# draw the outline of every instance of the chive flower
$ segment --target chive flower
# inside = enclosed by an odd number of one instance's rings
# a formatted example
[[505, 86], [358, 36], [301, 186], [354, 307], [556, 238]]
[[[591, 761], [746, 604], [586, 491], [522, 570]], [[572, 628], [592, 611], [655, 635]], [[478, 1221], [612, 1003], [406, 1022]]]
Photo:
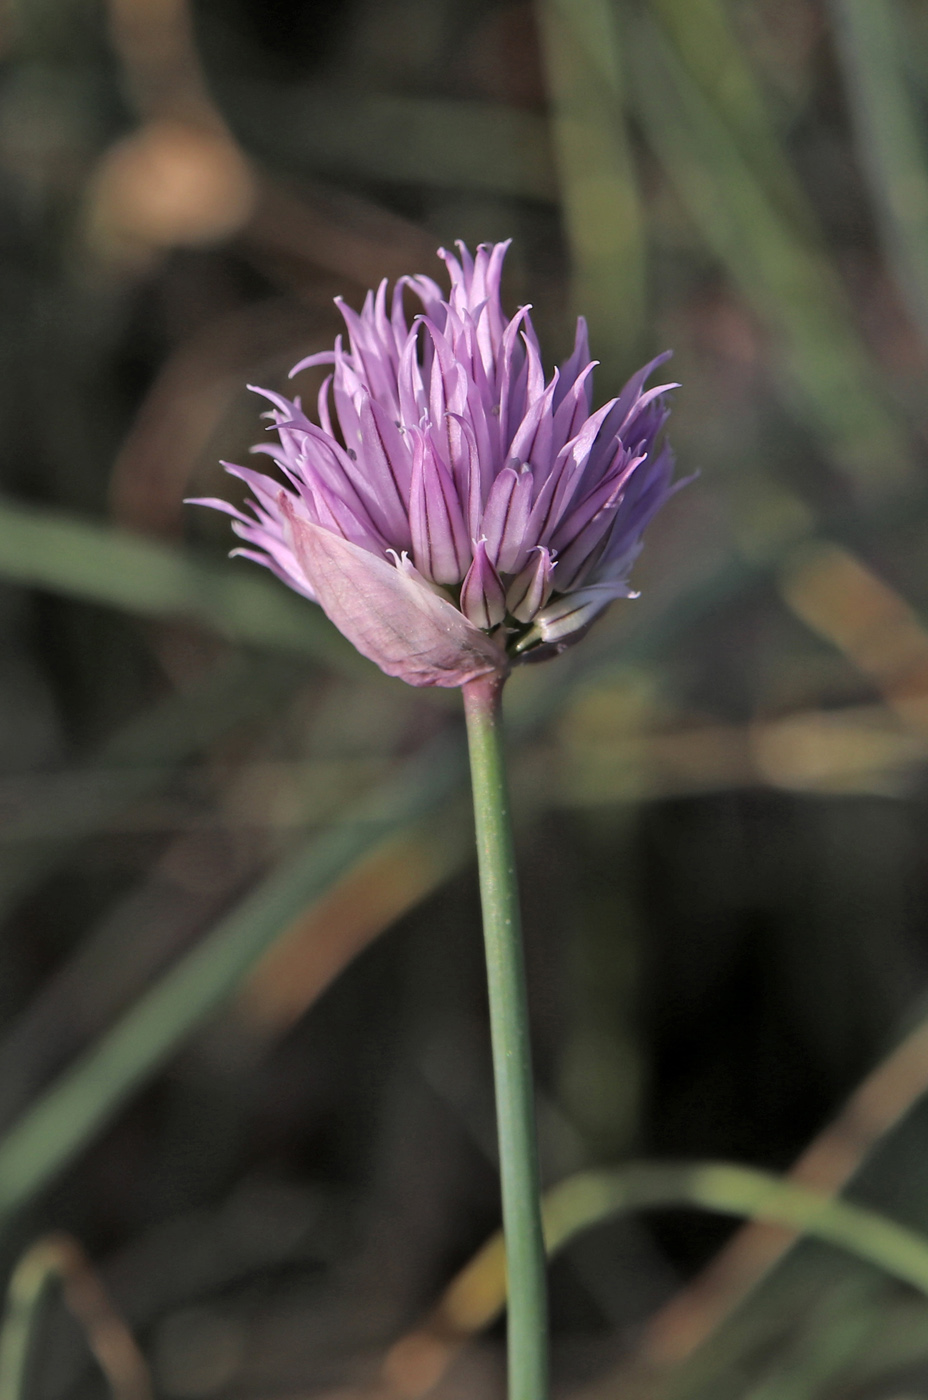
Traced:
[[[660, 441], [670, 383], [644, 389], [649, 376], [670, 354], [660, 355], [632, 377], [618, 396], [592, 412], [592, 370], [585, 322], [580, 317], [572, 356], [546, 380], [528, 305], [507, 319], [500, 303], [500, 279], [508, 242], [440, 253], [451, 280], [449, 296], [424, 274], [402, 278], [388, 301], [386, 280], [357, 313], [337, 299], [348, 333], [331, 350], [306, 357], [291, 372], [326, 363], [333, 366], [319, 393], [316, 423], [300, 403], [263, 388], [276, 438], [252, 449], [273, 458], [286, 484], [245, 466], [223, 464], [252, 491], [245, 511], [214, 497], [194, 502], [226, 511], [246, 546], [233, 551], [270, 568], [287, 585], [319, 604], [352, 643], [386, 672], [417, 686], [455, 687], [493, 671], [505, 675], [514, 662], [552, 656], [577, 640], [613, 599], [632, 596], [628, 581], [644, 528], [672, 492], [673, 455]], [[403, 295], [408, 289], [423, 309], [408, 324]]]

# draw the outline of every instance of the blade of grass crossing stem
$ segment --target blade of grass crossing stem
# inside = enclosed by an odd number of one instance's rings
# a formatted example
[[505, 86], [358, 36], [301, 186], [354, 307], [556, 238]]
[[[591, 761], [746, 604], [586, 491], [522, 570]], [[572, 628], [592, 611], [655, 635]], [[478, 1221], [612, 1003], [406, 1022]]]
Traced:
[[441, 806], [464, 776], [463, 747], [444, 739], [427, 747], [393, 781], [376, 788], [338, 827], [301, 848], [279, 867], [199, 944], [156, 983], [115, 1026], [45, 1092], [0, 1141], [0, 1225], [40, 1191], [73, 1157], [132, 1092], [165, 1062], [186, 1037], [228, 998], [269, 946], [303, 910], [379, 841], [394, 837], [397, 827]]
[[904, 17], [900, 7], [883, 0], [831, 0], [830, 5], [861, 162], [872, 192], [874, 206], [892, 265], [923, 339], [928, 345], [928, 159], [923, 118], [919, 112], [906, 70], [907, 37], [903, 31]]
[[552, 105], [551, 123], [565, 221], [572, 262], [572, 298], [575, 308], [588, 314], [593, 353], [618, 374], [642, 334], [645, 294], [645, 261], [642, 211], [626, 128], [620, 55], [614, 7], [604, 0], [542, 0], [537, 9]]
[[839, 468], [870, 495], [900, 488], [912, 479], [914, 469], [909, 444], [884, 397], [872, 388], [880, 376], [855, 331], [843, 290], [828, 257], [802, 239], [781, 215], [743, 157], [728, 128], [706, 100], [679, 57], [654, 24], [646, 20], [635, 27], [635, 101], [647, 135], [701, 235], [726, 267], [745, 299], [774, 336], [784, 393], [795, 414], [809, 425]]
[[[875, 1212], [751, 1168], [712, 1162], [689, 1164], [640, 1163], [609, 1171], [586, 1171], [570, 1177], [546, 1193], [541, 1204], [547, 1254], [557, 1253], [583, 1232], [615, 1216], [635, 1211], [675, 1208], [694, 1208], [788, 1227], [841, 1249], [928, 1295], [928, 1239]], [[436, 1316], [438, 1323], [459, 1336], [490, 1325], [506, 1303], [501, 1234], [492, 1237], [453, 1281], [440, 1302]]]
[[370, 668], [331, 626], [319, 608], [311, 608], [279, 584], [247, 570], [203, 561], [186, 552], [112, 527], [5, 501], [0, 501], [0, 575], [19, 584], [46, 589], [144, 615], [157, 617], [178, 616], [206, 625], [237, 643], [299, 652], [349, 675], [370, 674]]

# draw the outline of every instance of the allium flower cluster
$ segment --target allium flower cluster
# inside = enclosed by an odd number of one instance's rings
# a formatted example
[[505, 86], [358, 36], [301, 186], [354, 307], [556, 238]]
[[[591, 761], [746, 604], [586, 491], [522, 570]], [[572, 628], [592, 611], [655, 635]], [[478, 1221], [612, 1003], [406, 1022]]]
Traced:
[[[548, 656], [575, 642], [612, 599], [631, 596], [627, 580], [646, 524], [672, 492], [672, 453], [657, 442], [668, 413], [662, 396], [674, 384], [643, 389], [664, 354], [640, 370], [617, 396], [592, 413], [592, 372], [585, 323], [579, 319], [574, 352], [547, 382], [528, 306], [507, 320], [500, 301], [501, 270], [508, 243], [480, 246], [473, 258], [461, 243], [458, 257], [441, 250], [452, 283], [449, 297], [426, 275], [397, 282], [388, 306], [386, 282], [367, 297], [360, 315], [339, 301], [349, 339], [294, 366], [333, 365], [318, 396], [318, 425], [293, 401], [264, 389], [278, 440], [253, 449], [272, 456], [287, 485], [246, 467], [225, 464], [251, 491], [250, 515], [219, 499], [200, 501], [233, 515], [235, 532], [251, 547], [235, 551], [269, 567], [289, 586], [320, 604], [338, 628], [385, 671], [415, 685], [457, 686], [491, 671], [506, 671], [513, 661]], [[421, 301], [422, 311], [408, 324], [403, 300], [406, 289]]]

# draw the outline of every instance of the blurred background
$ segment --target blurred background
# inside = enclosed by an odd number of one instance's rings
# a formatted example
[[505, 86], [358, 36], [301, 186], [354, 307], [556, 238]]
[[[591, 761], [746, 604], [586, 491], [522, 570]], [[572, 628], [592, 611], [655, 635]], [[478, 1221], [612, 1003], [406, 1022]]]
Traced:
[[[682, 475], [700, 474], [655, 521], [635, 576], [641, 600], [620, 604], [564, 659], [516, 674], [508, 692], [545, 1183], [630, 1161], [739, 1161], [852, 1197], [915, 1229], [928, 1229], [928, 1033], [922, 1021], [928, 966], [928, 8], [916, 0], [6, 0], [0, 9], [0, 914], [0, 1262], [11, 1296], [0, 1336], [1, 1400], [276, 1400], [503, 1396], [499, 1259], [467, 1264], [500, 1223], [482, 955], [457, 696], [411, 692], [356, 657], [316, 610], [229, 551], [228, 522], [181, 499], [230, 491], [218, 460], [241, 460], [261, 429], [249, 381], [283, 389], [290, 364], [333, 341], [336, 293], [356, 307], [379, 278], [440, 270], [438, 246], [513, 238], [504, 287], [508, 309], [530, 300], [549, 366], [570, 349], [576, 312], [588, 315], [601, 400], [653, 353], [674, 348], [672, 435]], [[928, 1301], [851, 1255], [697, 1209], [684, 1191], [662, 1209], [605, 1218], [564, 1248], [550, 1271], [556, 1395], [588, 1400], [928, 1397]]]

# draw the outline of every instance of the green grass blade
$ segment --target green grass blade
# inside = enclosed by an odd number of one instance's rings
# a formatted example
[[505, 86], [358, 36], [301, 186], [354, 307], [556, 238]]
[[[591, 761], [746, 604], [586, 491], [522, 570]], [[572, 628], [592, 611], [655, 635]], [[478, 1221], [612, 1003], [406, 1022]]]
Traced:
[[804, 1400], [808, 1397], [864, 1388], [885, 1378], [886, 1373], [902, 1365], [924, 1361], [924, 1309], [920, 1299], [914, 1300], [916, 1317], [906, 1319], [908, 1326], [900, 1327], [896, 1317], [891, 1324], [873, 1305], [872, 1281], [854, 1275], [816, 1301], [810, 1309], [807, 1328], [785, 1338], [775, 1357], [771, 1357], [762, 1378], [751, 1387], [751, 1400]]
[[889, 256], [913, 317], [928, 345], [928, 146], [906, 70], [906, 41], [897, 7], [886, 0], [831, 0], [831, 8], [861, 160], [867, 178]]
[[[839, 1249], [928, 1295], [928, 1238], [873, 1211], [799, 1185], [765, 1171], [724, 1163], [642, 1163], [610, 1169], [578, 1172], [547, 1191], [541, 1201], [546, 1250], [552, 1257], [583, 1233], [619, 1215], [648, 1210], [697, 1209], [781, 1225]], [[506, 1288], [502, 1231], [493, 1235], [450, 1284], [436, 1315], [464, 1333], [488, 1326], [505, 1306]]]
[[572, 262], [572, 298], [575, 310], [588, 315], [593, 353], [618, 375], [642, 335], [645, 293], [645, 261], [642, 213], [625, 123], [621, 58], [613, 7], [604, 0], [544, 0], [538, 9], [552, 106], [551, 122], [566, 227]]
[[[143, 1083], [147, 1082], [193, 1032], [230, 998], [258, 960], [294, 919], [385, 840], [394, 839], [429, 812], [445, 809], [448, 798], [463, 785], [467, 769], [463, 743], [442, 739], [411, 759], [394, 780], [379, 786], [328, 833], [309, 842], [268, 877], [125, 1013], [115, 1025], [23, 1112], [0, 1141], [0, 1228], [61, 1172]], [[655, 620], [643, 610], [622, 640], [622, 657], [631, 665], [646, 660], [688, 631], [701, 614], [716, 609], [763, 575], [762, 571], [737, 560], [716, 572]], [[513, 685], [508, 719], [514, 742], [527, 742], [571, 694], [603, 665], [614, 664], [614, 643], [566, 657], [527, 691]]]
[[[380, 787], [333, 830], [307, 844], [260, 885], [142, 997], [102, 1038], [27, 1109], [0, 1141], [0, 1226], [35, 1197], [200, 1025], [231, 996], [260, 957], [295, 917], [386, 838], [396, 839], [404, 826], [445, 805], [449, 796], [464, 784], [466, 764], [463, 744], [440, 742], [413, 758], [395, 780]], [[691, 587], [676, 608], [655, 619], [643, 610], [623, 638], [622, 653], [631, 665], [649, 657], [685, 633], [701, 613], [720, 607], [760, 575], [758, 570], [737, 561], [712, 574], [701, 587]], [[596, 671], [613, 649], [608, 645], [567, 656], [526, 691], [512, 684], [508, 726], [515, 742], [526, 742], [579, 684]]]
[[870, 494], [900, 487], [913, 478], [914, 469], [908, 441], [883, 395], [874, 387], [880, 376], [858, 337], [843, 290], [827, 257], [801, 236], [781, 213], [742, 155], [725, 122], [709, 104], [672, 47], [651, 22], [637, 28], [635, 99], [648, 137], [704, 239], [725, 266], [747, 302], [772, 334], [785, 397], [798, 417], [809, 425], [838, 466]]
[[[380, 787], [325, 836], [312, 841], [261, 884], [124, 1015], [109, 1032], [43, 1093], [0, 1140], [0, 1225], [41, 1191], [193, 1032], [232, 995], [259, 958], [295, 917], [386, 839], [399, 837], [404, 826], [439, 808], [462, 785], [466, 771], [463, 746], [442, 741], [411, 760], [395, 780]], [[617, 645], [626, 664], [642, 665], [682, 636], [705, 614], [716, 611], [764, 577], [769, 570], [734, 559], [687, 589], [674, 605], [653, 612], [644, 604], [628, 615], [630, 624], [612, 636], [604, 629], [553, 667], [535, 672], [529, 686], [511, 685], [508, 722], [514, 742], [527, 742], [575, 690], [603, 667], [614, 668]], [[136, 753], [135, 739], [129, 734], [114, 742], [114, 749], [127, 761]]]
[[151, 1384], [145, 1361], [130, 1332], [114, 1310], [76, 1240], [65, 1234], [52, 1234], [34, 1243], [18, 1261], [10, 1278], [0, 1331], [0, 1395], [5, 1400], [26, 1400], [31, 1391], [31, 1363], [38, 1349], [43, 1304], [53, 1285], [61, 1285], [64, 1303], [84, 1330], [87, 1346], [106, 1379], [114, 1400], [153, 1400]]
[[370, 668], [326, 620], [322, 612], [249, 566], [218, 565], [176, 548], [141, 538], [127, 531], [4, 500], [0, 502], [0, 575], [20, 584], [51, 590], [146, 616], [187, 618], [214, 629], [236, 643], [300, 652], [348, 674], [370, 674]]
[[396, 779], [379, 787], [335, 828], [299, 849], [223, 919], [199, 945], [178, 962], [94, 1046], [37, 1099], [0, 1142], [0, 1223], [5, 1222], [70, 1162], [82, 1146], [199, 1025], [225, 1001], [273, 941], [306, 906], [319, 897], [360, 858], [404, 824], [442, 805], [466, 773], [463, 745], [443, 739], [419, 754]]
[[635, 1165], [612, 1172], [589, 1171], [570, 1178], [545, 1196], [544, 1215], [547, 1245], [551, 1251], [564, 1247], [574, 1236], [615, 1214], [635, 1210], [691, 1206], [727, 1215], [754, 1218], [789, 1228], [839, 1248], [928, 1294], [928, 1239], [868, 1209], [792, 1183], [764, 1171], [721, 1163], [670, 1165], [657, 1163]]
[[649, 0], [652, 8], [703, 96], [726, 125], [741, 154], [783, 215], [805, 236], [824, 243], [809, 203], [782, 145], [762, 89], [732, 23], [732, 9], [720, 0]]
[[0, 1337], [0, 1394], [7, 1400], [26, 1400], [30, 1362], [34, 1348], [37, 1319], [50, 1288], [59, 1278], [58, 1260], [40, 1245], [31, 1249], [14, 1270], [8, 1287]]

